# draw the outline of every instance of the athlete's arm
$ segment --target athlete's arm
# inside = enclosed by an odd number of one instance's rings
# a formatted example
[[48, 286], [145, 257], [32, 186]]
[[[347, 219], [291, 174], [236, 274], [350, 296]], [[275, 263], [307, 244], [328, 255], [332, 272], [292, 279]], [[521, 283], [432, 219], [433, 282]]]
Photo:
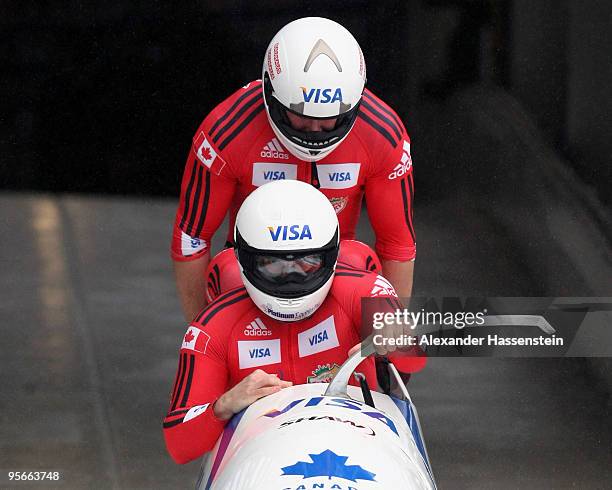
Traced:
[[180, 464], [188, 462], [211, 450], [221, 434], [227, 421], [234, 415], [261, 397], [274, 393], [293, 384], [258, 369], [230, 388], [230, 374], [227, 356], [231, 334], [231, 325], [241, 313], [231, 306], [239, 300], [244, 301], [247, 297], [243, 288], [222, 300], [213, 303], [196, 317], [184, 336], [180, 352], [179, 363], [168, 411], [163, 423], [163, 430], [167, 448], [174, 461]]
[[228, 420], [235, 414], [247, 407], [260, 398], [277, 392], [286, 387], [292, 386], [293, 382], [280, 380], [276, 374], [269, 374], [259, 368], [246, 377], [236, 385], [221, 396], [214, 405], [214, 412], [216, 417], [222, 420]]
[[[228, 376], [227, 368], [222, 361], [210, 355], [183, 348], [180, 355], [179, 366], [170, 407], [163, 423], [164, 435], [168, 451], [176, 463], [183, 464], [201, 456], [212, 448], [220, 436], [228, 419], [260, 398], [277, 392], [293, 384], [288, 381], [282, 381], [275, 375], [256, 370], [231, 389], [226, 391]], [[205, 331], [198, 334], [205, 335]]]
[[206, 252], [194, 260], [188, 261], [174, 261], [174, 270], [177, 289], [183, 312], [187, 321], [191, 321], [195, 316], [206, 304], [206, 289], [205, 272], [210, 259], [210, 254], [207, 250]]
[[229, 376], [224, 353], [226, 349], [219, 344], [224, 340], [216, 337], [213, 332], [209, 333], [191, 325], [186, 332], [180, 352], [179, 363], [169, 408], [163, 422], [163, 429], [167, 450], [175, 462], [182, 464], [190, 461], [202, 455], [213, 447], [224, 428], [226, 421], [217, 417], [213, 409], [214, 402], [226, 391]]
[[[383, 316], [378, 316], [379, 324], [374, 324], [375, 315], [383, 315], [387, 313], [393, 313], [403, 308], [392, 285], [386, 278], [374, 273], [370, 273], [354, 283], [351, 309], [354, 324], [359, 330], [359, 335], [363, 339], [370, 335], [377, 336], [379, 340], [374, 342], [374, 346], [378, 355], [384, 355], [399, 350], [403, 351], [401, 357], [395, 358], [394, 362], [400, 371], [408, 373], [420, 371], [426, 364], [426, 358], [423, 351], [417, 346], [411, 346], [396, 347], [394, 343], [386, 343], [381, 341], [381, 337], [399, 339], [405, 334], [409, 335], [413, 332], [409, 325], [390, 323], [382, 325], [379, 323]], [[350, 356], [360, 348], [362, 344], [358, 344], [349, 350]], [[372, 298], [366, 300], [362, 302], [362, 298]]]
[[[206, 286], [205, 271], [210, 259], [210, 241], [226, 215], [235, 191], [236, 181], [218, 154], [211, 163], [203, 157], [212, 155], [212, 148], [202, 150], [202, 141], [207, 141], [204, 133], [200, 130], [195, 139], [187, 160], [181, 186], [181, 195], [175, 221], [171, 248], [178, 293], [186, 320], [190, 321], [206, 304]], [[223, 169], [223, 175], [216, 174]]]
[[414, 261], [398, 261], [381, 259], [382, 267], [382, 275], [390, 281], [394, 286], [399, 297], [406, 298], [410, 297], [412, 293], [414, 266]]
[[416, 253], [416, 246], [414, 228], [412, 220], [412, 203], [414, 191], [414, 183], [412, 175], [412, 164], [408, 136], [402, 128], [403, 134], [395, 149], [391, 149], [380, 163], [379, 171], [366, 181], [365, 195], [368, 208], [368, 215], [376, 236], [376, 250], [381, 260], [383, 268], [382, 273], [393, 285], [400, 297], [409, 297], [412, 293], [412, 287], [414, 272], [414, 260]]

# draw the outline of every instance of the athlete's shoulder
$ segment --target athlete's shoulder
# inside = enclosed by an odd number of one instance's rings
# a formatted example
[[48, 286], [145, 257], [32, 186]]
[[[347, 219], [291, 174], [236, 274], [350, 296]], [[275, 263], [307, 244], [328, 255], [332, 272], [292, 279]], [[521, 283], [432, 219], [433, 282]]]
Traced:
[[213, 109], [204, 120], [196, 133], [194, 140], [200, 133], [209, 140], [217, 151], [223, 152], [229, 146], [233, 146], [245, 138], [250, 139], [256, 133], [260, 132], [268, 123], [265, 115], [261, 81], [256, 80], [240, 88]]
[[192, 354], [192, 359], [196, 352], [223, 363], [226, 358], [231, 336], [240, 319], [249, 312], [250, 307], [257, 308], [250, 299], [244, 287], [231, 290], [224, 294], [208, 305], [191, 321], [183, 338], [181, 348], [181, 352]]
[[401, 125], [401, 119], [393, 108], [384, 101], [373, 92], [367, 88], [365, 88], [363, 94], [362, 102], [365, 102], [366, 106], [372, 106], [377, 109], [382, 111], [387, 115], [395, 119], [397, 123]]
[[[329, 295], [335, 305], [345, 312], [357, 326], [361, 323], [363, 303], [361, 298], [377, 298], [388, 303], [396, 301], [397, 295], [390, 283], [376, 272], [357, 269], [339, 265], [337, 268], [331, 290]], [[381, 307], [380, 303], [375, 303], [375, 308]], [[369, 309], [373, 306], [370, 302]]]
[[235, 91], [216, 107], [220, 107], [227, 108], [231, 106], [236, 103], [238, 103], [254, 94], [260, 97], [262, 96], [262, 85], [261, 80], [257, 79], [250, 82], [243, 86], [239, 88]]
[[395, 148], [401, 145], [402, 140], [409, 140], [406, 130], [400, 118], [392, 108], [369, 90], [365, 88], [361, 101], [358, 115], [354, 130], [360, 138], [370, 145], [375, 142], [379, 143], [388, 148], [390, 147]]
[[250, 298], [244, 287], [239, 287], [230, 290], [217, 298], [203, 309], [192, 321], [191, 325], [205, 331], [220, 329], [227, 332], [232, 331], [233, 323], [253, 309], [257, 308]]
[[396, 292], [390, 282], [376, 272], [353, 268], [353, 267], [339, 263], [336, 268], [335, 275], [331, 290], [331, 294], [338, 298], [352, 297], [356, 295], [360, 297], [397, 296]]
[[363, 295], [365, 290], [369, 288], [374, 283], [377, 273], [355, 268], [345, 264], [338, 263], [335, 273], [330, 294], [337, 298], [343, 298], [355, 295]]

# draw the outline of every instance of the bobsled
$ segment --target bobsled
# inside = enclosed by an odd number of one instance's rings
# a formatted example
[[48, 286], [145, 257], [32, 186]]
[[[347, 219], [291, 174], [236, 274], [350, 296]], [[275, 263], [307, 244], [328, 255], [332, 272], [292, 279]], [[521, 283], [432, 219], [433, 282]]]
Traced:
[[[373, 353], [373, 345], [365, 344], [361, 351], [355, 353], [344, 363], [330, 383], [317, 383], [293, 386], [258, 400], [230, 420], [212, 451], [204, 456], [196, 488], [200, 490], [310, 490], [435, 489], [436, 485], [425, 445], [417, 412], [399, 373], [392, 363], [386, 364], [392, 388], [385, 393], [370, 390], [364, 378], [356, 369], [364, 356]], [[360, 386], [348, 385], [352, 375], [360, 381]]]

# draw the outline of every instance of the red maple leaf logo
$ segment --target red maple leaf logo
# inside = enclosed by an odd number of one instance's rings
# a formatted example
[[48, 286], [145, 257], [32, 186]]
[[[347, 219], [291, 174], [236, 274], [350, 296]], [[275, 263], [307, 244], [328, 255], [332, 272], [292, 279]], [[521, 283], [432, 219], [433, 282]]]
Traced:
[[187, 343], [191, 343], [195, 337], [190, 329], [186, 334], [184, 338], [184, 341]]
[[203, 158], [208, 161], [208, 160], [212, 159], [212, 156], [211, 151], [209, 147], [203, 147], [200, 149], [200, 153]]

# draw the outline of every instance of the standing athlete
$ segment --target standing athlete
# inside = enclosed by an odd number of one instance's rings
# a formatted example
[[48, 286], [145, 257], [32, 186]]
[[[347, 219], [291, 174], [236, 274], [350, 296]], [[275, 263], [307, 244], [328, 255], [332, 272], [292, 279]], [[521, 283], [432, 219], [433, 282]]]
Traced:
[[[190, 323], [181, 346], [179, 364], [169, 408], [163, 423], [165, 440], [169, 452], [177, 463], [186, 463], [211, 450], [229, 419], [258, 399], [293, 384], [329, 381], [348, 357], [348, 351], [360, 342], [362, 315], [361, 297], [377, 297], [385, 311], [393, 311], [399, 307], [395, 292], [385, 279], [372, 272], [337, 266], [339, 243], [338, 219], [332, 206], [323, 194], [303, 182], [287, 181], [268, 184], [258, 189], [246, 198], [237, 215], [233, 237], [244, 287], [236, 288], [220, 296], [200, 312]], [[372, 390], [377, 386], [374, 358], [364, 360], [358, 369], [365, 375]], [[405, 371], [418, 371], [425, 365], [426, 357], [411, 357], [404, 366]], [[418, 356], [421, 352], [416, 347], [411, 353]]]
[[409, 138], [401, 121], [394, 111], [365, 87], [366, 69], [362, 51], [353, 36], [341, 25], [325, 18], [303, 18], [286, 25], [272, 40], [264, 56], [262, 79], [248, 83], [215, 108], [204, 120], [195, 134], [183, 177], [171, 248], [179, 294], [186, 318], [190, 321], [206, 302], [205, 270], [210, 261], [210, 240], [229, 210], [232, 231], [236, 214], [243, 200], [258, 187], [274, 180], [291, 179], [306, 182], [319, 189], [332, 203], [339, 220], [341, 239], [353, 239], [364, 196], [367, 202], [368, 214], [376, 236], [375, 249], [382, 261], [382, 272], [403, 298], [411, 295], [416, 246], [412, 218], [413, 180]]

